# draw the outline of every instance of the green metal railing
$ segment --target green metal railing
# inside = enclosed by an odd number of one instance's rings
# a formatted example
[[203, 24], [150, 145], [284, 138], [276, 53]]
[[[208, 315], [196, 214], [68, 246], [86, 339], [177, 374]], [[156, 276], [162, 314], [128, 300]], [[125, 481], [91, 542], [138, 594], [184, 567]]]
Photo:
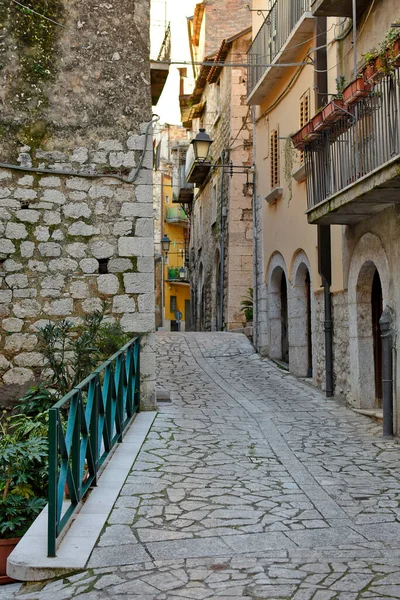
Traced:
[[[140, 336], [134, 338], [53, 406], [49, 411], [49, 492], [48, 515], [48, 557], [56, 557], [56, 545], [57, 539], [90, 487], [96, 486], [99, 469], [115, 445], [122, 441], [123, 433], [135, 413], [139, 412], [140, 400]], [[70, 503], [65, 509], [64, 496], [67, 483], [69, 489]]]

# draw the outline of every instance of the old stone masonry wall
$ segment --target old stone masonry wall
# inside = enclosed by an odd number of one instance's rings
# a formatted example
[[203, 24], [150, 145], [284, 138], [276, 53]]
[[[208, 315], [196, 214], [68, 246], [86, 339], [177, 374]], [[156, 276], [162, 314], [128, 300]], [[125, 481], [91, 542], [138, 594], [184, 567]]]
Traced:
[[[77, 325], [84, 315], [101, 308], [103, 299], [109, 302], [109, 318], [119, 320], [124, 331], [134, 333], [148, 333], [154, 331], [154, 252], [153, 245], [151, 128], [143, 163], [134, 184], [126, 183], [111, 177], [85, 177], [84, 173], [107, 172], [118, 168], [132, 170], [139, 162], [144, 149], [146, 127], [142, 125], [143, 134], [130, 134], [124, 142], [111, 139], [97, 142], [93, 148], [78, 147], [68, 155], [58, 151], [46, 152], [38, 150], [31, 155], [29, 146], [22, 147], [18, 162], [29, 168], [32, 160], [42, 168], [52, 168], [57, 170], [78, 169], [82, 176], [48, 174], [4, 168], [0, 169], [0, 307], [1, 328], [0, 349], [0, 369], [1, 383], [22, 385], [34, 380], [44, 366], [43, 356], [37, 350], [37, 329], [50, 321], [66, 318]], [[154, 356], [151, 335], [147, 335], [142, 346], [142, 407], [152, 406], [154, 401]]]

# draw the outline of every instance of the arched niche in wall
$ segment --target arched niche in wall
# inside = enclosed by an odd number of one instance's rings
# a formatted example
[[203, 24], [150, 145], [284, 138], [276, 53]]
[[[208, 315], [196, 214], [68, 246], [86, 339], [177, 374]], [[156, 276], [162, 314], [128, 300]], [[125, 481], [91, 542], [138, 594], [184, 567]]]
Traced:
[[379, 329], [380, 307], [385, 307], [389, 302], [389, 269], [387, 257], [381, 240], [375, 234], [367, 233], [359, 241], [353, 253], [350, 264], [348, 287], [349, 318], [350, 368], [350, 378], [351, 400], [357, 407], [367, 409], [379, 408], [380, 384], [378, 380], [381, 376], [379, 364]]
[[271, 258], [268, 267], [268, 288], [267, 295], [269, 319], [270, 341], [269, 355], [273, 358], [279, 359], [285, 362], [289, 362], [288, 311], [288, 282], [286, 265], [283, 256], [279, 253], [274, 253]]
[[303, 377], [312, 377], [312, 358], [313, 314], [313, 298], [310, 271], [311, 273], [310, 264], [307, 256], [303, 250], [298, 250], [292, 262], [291, 283], [289, 290], [288, 303], [289, 336], [290, 358], [290, 369], [295, 375]]

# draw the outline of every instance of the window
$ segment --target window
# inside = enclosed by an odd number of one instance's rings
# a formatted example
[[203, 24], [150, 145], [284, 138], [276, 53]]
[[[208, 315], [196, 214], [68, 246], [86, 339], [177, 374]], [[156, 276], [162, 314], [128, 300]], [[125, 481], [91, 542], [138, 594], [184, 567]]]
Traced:
[[[300, 115], [299, 124], [301, 129], [310, 119], [310, 91], [308, 90], [300, 97]], [[302, 150], [300, 153], [300, 159], [301, 163], [304, 163], [304, 153]]]
[[279, 145], [278, 130], [276, 129], [271, 132], [270, 137], [270, 180], [271, 190], [279, 186], [280, 179], [279, 174]]
[[212, 207], [211, 216], [211, 225], [215, 225], [217, 218], [217, 185], [215, 184], [212, 189], [212, 204], [211, 209]]
[[170, 196], [166, 195], [165, 200], [166, 204], [169, 204], [169, 197]]
[[171, 313], [175, 313], [177, 309], [177, 297], [171, 295], [170, 298], [170, 311]]

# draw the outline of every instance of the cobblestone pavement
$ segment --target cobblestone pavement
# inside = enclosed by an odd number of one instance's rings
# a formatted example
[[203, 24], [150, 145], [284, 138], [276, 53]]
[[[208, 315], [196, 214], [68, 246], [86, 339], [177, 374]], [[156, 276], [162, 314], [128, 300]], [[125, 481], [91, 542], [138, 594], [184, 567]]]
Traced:
[[400, 445], [380, 438], [381, 427], [324, 396], [309, 385], [297, 380], [257, 355], [245, 337], [237, 334], [158, 334], [158, 384], [171, 392], [171, 403], [164, 403], [84, 572], [42, 585], [22, 587], [17, 600], [91, 600], [114, 599], [168, 600], [239, 599], [346, 600], [400, 598]]

